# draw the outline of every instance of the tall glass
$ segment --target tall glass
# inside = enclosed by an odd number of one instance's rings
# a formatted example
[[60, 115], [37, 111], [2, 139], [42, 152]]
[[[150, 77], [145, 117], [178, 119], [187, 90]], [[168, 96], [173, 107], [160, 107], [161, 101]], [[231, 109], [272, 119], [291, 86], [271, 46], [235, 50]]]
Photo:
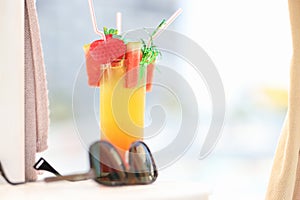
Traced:
[[126, 151], [128, 150], [132, 142], [143, 139], [144, 127], [145, 95], [146, 94], [145, 79], [145, 75], [140, 74], [139, 66], [140, 54], [140, 43], [135, 43], [127, 45], [127, 51], [125, 60], [113, 63], [107, 66], [102, 66], [104, 70], [100, 84], [100, 116], [101, 138], [109, 141], [118, 148], [119, 152], [124, 160]]

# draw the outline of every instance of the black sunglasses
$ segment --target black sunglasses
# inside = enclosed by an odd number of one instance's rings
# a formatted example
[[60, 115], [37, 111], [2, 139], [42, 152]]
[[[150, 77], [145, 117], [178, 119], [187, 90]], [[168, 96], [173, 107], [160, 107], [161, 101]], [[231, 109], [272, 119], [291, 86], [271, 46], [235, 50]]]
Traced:
[[116, 148], [112, 144], [107, 141], [98, 141], [91, 145], [89, 149], [89, 156], [90, 168], [89, 172], [82, 174], [63, 176], [54, 169], [45, 159], [41, 158], [37, 162], [33, 167], [37, 170], [45, 170], [50, 172], [56, 175], [56, 177], [45, 178], [45, 182], [60, 181], [58, 180], [78, 181], [83, 180], [92, 179], [101, 184], [110, 186], [129, 185], [151, 184], [155, 181], [158, 175], [157, 169], [152, 155], [149, 149], [145, 143], [141, 141], [137, 141], [131, 144], [128, 153], [128, 166], [127, 168]]

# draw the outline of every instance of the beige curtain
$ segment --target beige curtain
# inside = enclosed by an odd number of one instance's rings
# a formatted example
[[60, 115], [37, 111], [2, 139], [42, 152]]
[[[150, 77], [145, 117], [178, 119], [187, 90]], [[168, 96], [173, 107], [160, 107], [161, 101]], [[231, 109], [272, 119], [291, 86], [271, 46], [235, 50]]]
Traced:
[[299, 161], [300, 137], [300, 0], [289, 0], [290, 19], [292, 31], [293, 51], [293, 56], [290, 71], [290, 85], [287, 117], [285, 122], [275, 156], [273, 166], [267, 191], [266, 198], [268, 200], [300, 200], [300, 165]]

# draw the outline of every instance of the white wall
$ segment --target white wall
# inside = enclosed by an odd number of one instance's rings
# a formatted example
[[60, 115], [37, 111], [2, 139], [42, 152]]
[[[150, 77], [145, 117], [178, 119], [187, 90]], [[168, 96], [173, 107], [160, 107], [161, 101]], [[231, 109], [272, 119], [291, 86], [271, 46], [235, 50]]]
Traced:
[[15, 182], [23, 182], [25, 174], [24, 171], [25, 166], [24, 165], [24, 0], [2, 0], [0, 3], [0, 11], [1, 15], [0, 20], [0, 95], [0, 160], [10, 181]]

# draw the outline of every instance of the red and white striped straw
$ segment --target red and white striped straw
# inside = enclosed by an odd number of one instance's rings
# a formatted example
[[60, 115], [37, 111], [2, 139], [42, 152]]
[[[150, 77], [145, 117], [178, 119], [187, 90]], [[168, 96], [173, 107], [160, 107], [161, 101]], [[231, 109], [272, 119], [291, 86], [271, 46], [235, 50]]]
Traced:
[[169, 25], [182, 13], [183, 10], [184, 9], [180, 8], [166, 21], [165, 25], [161, 26], [163, 27], [159, 29], [156, 33], [157, 34], [154, 34], [152, 38], [153, 38], [153, 40], [157, 38], [164, 30], [166, 30]]
[[90, 12], [93, 25], [94, 31], [95, 33], [101, 37], [101, 39], [106, 40], [106, 38], [103, 32], [99, 31], [97, 27], [96, 17], [95, 15], [93, 3], [93, 0], [88, 0], [89, 4]]

